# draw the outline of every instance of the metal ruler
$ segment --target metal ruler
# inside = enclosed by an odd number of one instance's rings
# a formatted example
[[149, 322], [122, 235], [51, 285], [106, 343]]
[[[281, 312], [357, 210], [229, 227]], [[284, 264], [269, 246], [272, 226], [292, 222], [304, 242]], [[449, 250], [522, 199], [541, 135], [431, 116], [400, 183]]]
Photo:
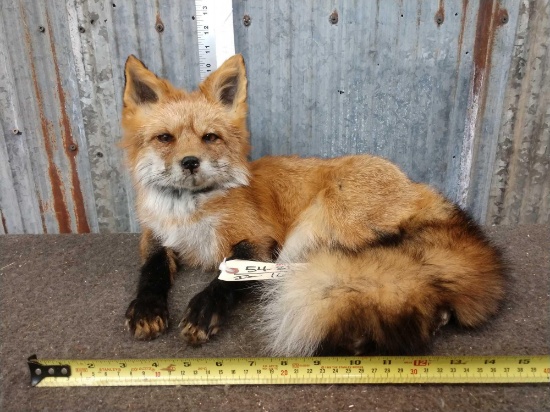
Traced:
[[195, 18], [197, 25], [197, 30], [200, 74], [201, 81], [203, 80], [229, 57], [235, 54], [233, 23], [232, 4], [232, 0], [195, 0]]
[[169, 385], [209, 385], [280, 384], [403, 384], [426, 383], [432, 384], [489, 383], [550, 383], [550, 355], [536, 356], [461, 356], [457, 357], [439, 356], [412, 357], [344, 357], [270, 358], [196, 358], [56, 360], [52, 359], [38, 360], [35, 355], [28, 359], [32, 385], [41, 387], [82, 386], [146, 386]]

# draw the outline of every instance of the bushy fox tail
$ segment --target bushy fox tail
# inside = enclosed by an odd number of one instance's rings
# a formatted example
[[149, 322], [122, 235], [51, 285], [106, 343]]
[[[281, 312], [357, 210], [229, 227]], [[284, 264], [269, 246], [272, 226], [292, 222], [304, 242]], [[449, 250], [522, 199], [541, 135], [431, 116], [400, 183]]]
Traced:
[[355, 253], [326, 249], [313, 252], [308, 257], [308, 264], [282, 279], [264, 284], [262, 308], [263, 326], [269, 353], [274, 356], [310, 356], [316, 354], [402, 354], [423, 352], [430, 343], [434, 332], [453, 316], [460, 325], [471, 327], [479, 326], [497, 311], [505, 290], [502, 260], [499, 253], [487, 240], [475, 224], [458, 209], [454, 218], [418, 227], [403, 227], [400, 238], [386, 244], [378, 244]]

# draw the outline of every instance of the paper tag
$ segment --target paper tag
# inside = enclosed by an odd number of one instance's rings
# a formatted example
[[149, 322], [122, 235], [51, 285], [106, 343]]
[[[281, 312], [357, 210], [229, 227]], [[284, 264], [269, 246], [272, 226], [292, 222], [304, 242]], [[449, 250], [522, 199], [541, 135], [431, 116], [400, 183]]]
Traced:
[[236, 259], [227, 261], [225, 260], [219, 265], [220, 273], [218, 279], [226, 281], [238, 281], [261, 280], [277, 279], [283, 277], [294, 269], [305, 264], [288, 264], [261, 262], [256, 261], [240, 260]]

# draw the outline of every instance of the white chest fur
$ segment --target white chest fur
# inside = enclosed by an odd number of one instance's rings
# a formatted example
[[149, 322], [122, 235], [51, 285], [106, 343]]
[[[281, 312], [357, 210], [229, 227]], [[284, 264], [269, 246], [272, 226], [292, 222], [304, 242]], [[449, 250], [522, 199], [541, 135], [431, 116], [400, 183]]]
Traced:
[[162, 238], [164, 246], [177, 250], [180, 255], [184, 259], [188, 258], [199, 262], [201, 266], [209, 267], [214, 266], [218, 263], [218, 240], [216, 235], [217, 219], [215, 216], [211, 217], [210, 216], [193, 223], [183, 223], [181, 226], [165, 228], [158, 234]]
[[153, 190], [143, 193], [143, 201], [141, 205], [140, 216], [142, 223], [151, 229], [162, 242], [164, 246], [169, 247], [177, 251], [183, 260], [188, 260], [204, 267], [212, 267], [218, 265], [220, 245], [217, 231], [221, 216], [214, 214], [206, 214], [197, 219], [200, 214], [200, 207], [205, 203], [209, 196], [204, 194], [196, 195], [185, 193], [178, 197]]

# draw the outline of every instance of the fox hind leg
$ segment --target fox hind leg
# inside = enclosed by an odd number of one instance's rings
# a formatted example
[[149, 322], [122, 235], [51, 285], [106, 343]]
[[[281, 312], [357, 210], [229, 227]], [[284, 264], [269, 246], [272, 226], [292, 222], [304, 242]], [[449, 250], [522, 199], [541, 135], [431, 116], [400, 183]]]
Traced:
[[[343, 183], [334, 183], [320, 192], [311, 204], [301, 214], [284, 243], [282, 250], [279, 256], [279, 262], [296, 262], [305, 261], [310, 253], [320, 248], [325, 248], [332, 250], [355, 253], [368, 246], [391, 241], [396, 242], [402, 234], [399, 222], [400, 214], [409, 211], [405, 206], [389, 217], [385, 214], [381, 217], [374, 207], [366, 208], [359, 204], [353, 204], [357, 197], [355, 191], [349, 189]], [[385, 208], [381, 204], [380, 208]]]

